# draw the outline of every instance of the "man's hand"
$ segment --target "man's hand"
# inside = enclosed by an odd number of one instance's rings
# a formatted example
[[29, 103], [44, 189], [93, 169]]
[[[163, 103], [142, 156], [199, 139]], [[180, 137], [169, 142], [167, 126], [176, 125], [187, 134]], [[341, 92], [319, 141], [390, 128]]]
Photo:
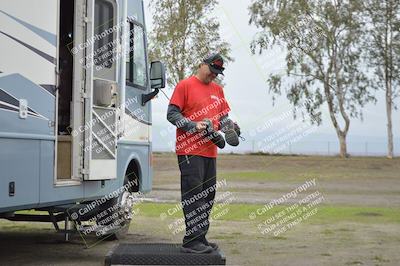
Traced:
[[206, 129], [207, 127], [207, 123], [203, 121], [199, 121], [201, 122], [196, 122], [196, 129], [199, 133], [200, 132]]

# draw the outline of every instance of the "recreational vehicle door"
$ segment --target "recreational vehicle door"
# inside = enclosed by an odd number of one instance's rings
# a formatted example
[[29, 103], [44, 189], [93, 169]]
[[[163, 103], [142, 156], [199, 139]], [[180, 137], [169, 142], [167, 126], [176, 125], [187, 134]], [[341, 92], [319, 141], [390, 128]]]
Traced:
[[85, 49], [85, 56], [82, 61], [82, 65], [84, 73], [82, 97], [84, 102], [84, 124], [80, 126], [79, 130], [84, 136], [83, 145], [83, 168], [81, 171], [85, 180], [97, 180], [112, 179], [116, 178], [117, 166], [116, 162], [117, 148], [117, 127], [119, 116], [118, 114], [119, 110], [118, 95], [120, 90], [117, 78], [119, 60], [117, 55], [120, 47], [118, 20], [118, 4], [116, 0], [86, 0], [86, 15], [83, 19], [86, 25], [85, 29], [86, 33], [85, 43], [76, 45]]

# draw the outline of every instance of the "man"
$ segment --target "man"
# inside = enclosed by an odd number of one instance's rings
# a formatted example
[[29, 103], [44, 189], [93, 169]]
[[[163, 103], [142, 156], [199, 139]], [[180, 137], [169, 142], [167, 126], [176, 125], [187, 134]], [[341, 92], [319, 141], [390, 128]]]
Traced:
[[191, 253], [208, 253], [219, 248], [217, 244], [207, 241], [206, 236], [209, 226], [209, 217], [213, 204], [215, 196], [217, 146], [222, 149], [225, 145], [225, 139], [217, 132], [220, 128], [225, 134], [225, 138], [228, 144], [235, 146], [239, 145], [238, 134], [238, 126], [229, 119], [228, 114], [230, 110], [229, 106], [225, 99], [222, 88], [212, 81], [220, 74], [224, 74], [223, 59], [220, 54], [214, 54], [207, 57], [199, 66], [196, 74], [179, 82], [174, 91], [168, 109], [167, 119], [177, 127], [176, 136], [176, 150], [181, 176], [181, 197], [186, 227], [186, 233], [183, 240], [181, 251]]

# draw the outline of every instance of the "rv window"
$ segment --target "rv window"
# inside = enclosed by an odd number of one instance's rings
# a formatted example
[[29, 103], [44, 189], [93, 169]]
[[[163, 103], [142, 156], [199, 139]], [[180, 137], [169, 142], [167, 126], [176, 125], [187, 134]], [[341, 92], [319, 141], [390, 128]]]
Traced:
[[113, 40], [114, 34], [113, 30], [114, 20], [114, 8], [112, 3], [106, 0], [96, 0], [95, 3], [94, 31], [94, 64], [101, 67], [112, 68], [113, 59]]
[[129, 38], [127, 41], [129, 44], [127, 51], [126, 62], [126, 80], [128, 85], [134, 86], [141, 89], [146, 89], [147, 81], [146, 57], [145, 48], [145, 42], [144, 31], [142, 26], [134, 22], [129, 22]]

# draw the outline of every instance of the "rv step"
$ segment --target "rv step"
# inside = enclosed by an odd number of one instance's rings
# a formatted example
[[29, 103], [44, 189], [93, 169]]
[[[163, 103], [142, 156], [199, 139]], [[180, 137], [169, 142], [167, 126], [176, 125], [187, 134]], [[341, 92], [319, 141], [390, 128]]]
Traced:
[[85, 221], [90, 219], [96, 216], [96, 215], [99, 211], [96, 207], [91, 207], [87, 204], [83, 203], [80, 204], [73, 204], [61, 205], [53, 207], [52, 210], [54, 212], [62, 212], [66, 213], [71, 216], [71, 218], [74, 220], [78, 219], [73, 216], [80, 218], [77, 220], [81, 221]]
[[220, 250], [205, 254], [198, 254], [184, 253], [180, 252], [180, 248], [181, 244], [165, 243], [135, 244], [121, 243], [108, 253], [105, 259], [105, 266], [118, 265], [226, 265], [226, 260], [224, 254]]

